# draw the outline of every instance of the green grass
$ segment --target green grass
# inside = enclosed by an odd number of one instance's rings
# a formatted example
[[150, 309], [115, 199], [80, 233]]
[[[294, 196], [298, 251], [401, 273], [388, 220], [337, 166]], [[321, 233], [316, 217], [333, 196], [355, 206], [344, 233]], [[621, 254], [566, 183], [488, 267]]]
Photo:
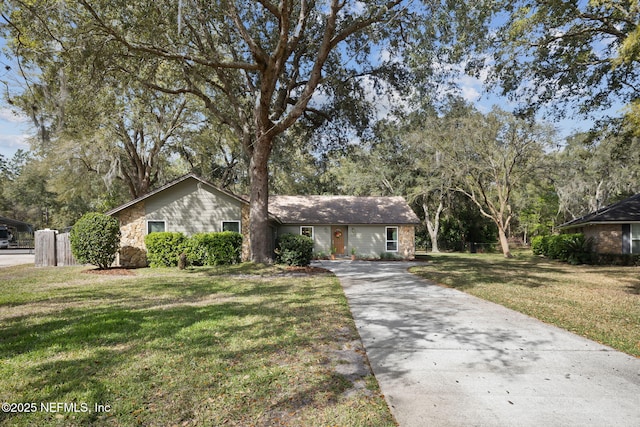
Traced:
[[528, 252], [524, 252], [509, 260], [497, 254], [429, 254], [429, 264], [412, 269], [413, 272], [442, 285], [455, 288], [484, 299], [500, 304], [635, 356], [640, 356], [640, 269], [636, 267], [573, 266], [533, 256]]
[[[24, 266], [0, 269], [0, 402], [36, 403], [36, 413], [0, 413], [1, 425], [179, 425], [183, 426], [252, 425], [395, 425], [374, 377], [362, 378], [363, 387], [354, 387], [353, 379], [336, 373], [335, 367], [344, 361], [334, 355], [359, 339], [338, 279], [330, 275], [285, 275], [279, 267], [260, 267], [246, 264], [225, 268], [203, 268], [181, 271], [174, 269], [137, 269], [134, 276], [105, 276], [85, 273], [82, 268], [36, 268]], [[42, 411], [42, 404], [59, 403], [69, 405], [56, 412]], [[95, 404], [107, 405], [109, 411], [95, 412]]]

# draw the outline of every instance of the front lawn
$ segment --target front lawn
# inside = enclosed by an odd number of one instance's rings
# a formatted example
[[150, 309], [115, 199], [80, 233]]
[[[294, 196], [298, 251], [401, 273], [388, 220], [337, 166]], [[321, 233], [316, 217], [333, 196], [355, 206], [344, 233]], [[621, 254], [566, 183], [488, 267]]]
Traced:
[[568, 330], [635, 356], [640, 356], [640, 267], [573, 266], [533, 256], [527, 251], [511, 259], [507, 259], [497, 254], [429, 254], [429, 264], [411, 269], [415, 273], [440, 284], [462, 290], [468, 293], [497, 303]]
[[0, 401], [14, 404], [0, 412], [0, 425], [143, 425], [147, 426], [290, 425], [395, 425], [374, 377], [362, 373], [363, 351], [338, 279], [330, 275], [292, 275], [278, 268], [243, 265], [230, 268], [204, 268], [182, 271], [175, 269], [136, 269], [133, 276], [97, 275], [83, 272], [86, 268], [36, 268], [24, 266], [0, 269]]

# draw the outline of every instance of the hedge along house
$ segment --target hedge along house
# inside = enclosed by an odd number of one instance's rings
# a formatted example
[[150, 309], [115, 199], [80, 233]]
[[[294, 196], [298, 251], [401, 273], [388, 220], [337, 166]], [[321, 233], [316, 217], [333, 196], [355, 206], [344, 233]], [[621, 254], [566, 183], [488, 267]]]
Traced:
[[[415, 255], [415, 227], [420, 221], [402, 197], [298, 196], [270, 196], [269, 204], [271, 248], [275, 249], [276, 238], [284, 233], [302, 234], [314, 238], [314, 253], [350, 254], [352, 250], [362, 257], [377, 257], [384, 253], [392, 253], [403, 258], [412, 259]], [[183, 232], [187, 235], [203, 232], [236, 231], [243, 234], [242, 259], [249, 259], [249, 202], [244, 198], [223, 190], [193, 174], [187, 174], [147, 194], [105, 213], [119, 219], [122, 237], [118, 262], [121, 266], [138, 267], [147, 266], [146, 251], [144, 239], [147, 234], [157, 231]]]
[[561, 232], [568, 233], [583, 233], [586, 238], [593, 238], [595, 252], [602, 254], [640, 254], [640, 193], [631, 197], [610, 205], [579, 218], [563, 224], [558, 227]]

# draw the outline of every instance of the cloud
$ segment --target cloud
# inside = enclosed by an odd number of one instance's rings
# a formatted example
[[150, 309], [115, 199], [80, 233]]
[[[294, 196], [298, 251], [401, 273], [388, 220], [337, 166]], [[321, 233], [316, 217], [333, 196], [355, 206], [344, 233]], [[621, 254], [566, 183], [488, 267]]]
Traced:
[[482, 83], [477, 79], [473, 77], [466, 75], [462, 75], [459, 79], [457, 83], [461, 96], [467, 101], [471, 103], [475, 103], [480, 99], [482, 87]]
[[28, 142], [29, 134], [9, 134], [2, 132], [4, 133], [0, 133], [0, 154], [8, 158], [12, 157], [18, 149], [29, 150], [30, 146]]
[[24, 115], [17, 114], [8, 108], [4, 107], [0, 109], [0, 154], [6, 157], [12, 157], [18, 149], [29, 150], [30, 148], [28, 141], [30, 136], [28, 132], [29, 124], [28, 120]]
[[0, 119], [7, 122], [19, 124], [24, 123], [29, 119], [22, 114], [17, 113], [12, 110], [8, 108], [0, 108]]

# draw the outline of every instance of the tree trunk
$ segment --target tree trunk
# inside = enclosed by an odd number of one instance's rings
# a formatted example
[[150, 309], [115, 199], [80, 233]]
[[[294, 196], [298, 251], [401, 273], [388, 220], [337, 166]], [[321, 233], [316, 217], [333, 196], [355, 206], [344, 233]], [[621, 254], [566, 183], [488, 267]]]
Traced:
[[425, 214], [425, 224], [429, 234], [431, 240], [432, 246], [431, 252], [435, 253], [439, 253], [438, 241], [439, 227], [439, 221], [440, 215], [444, 207], [443, 203], [441, 198], [438, 207], [435, 213], [433, 223], [431, 220], [429, 214], [429, 209], [427, 204], [425, 203], [422, 204], [423, 210]]
[[506, 233], [504, 227], [498, 224], [498, 228], [499, 238], [502, 250], [503, 253], [505, 258], [511, 258], [512, 256], [509, 245]]
[[269, 185], [268, 162], [271, 144], [261, 141], [255, 144], [253, 152], [251, 156], [249, 169], [250, 179], [250, 248], [251, 252], [250, 257], [251, 261], [258, 263], [271, 263], [272, 259], [268, 218], [268, 199]]

